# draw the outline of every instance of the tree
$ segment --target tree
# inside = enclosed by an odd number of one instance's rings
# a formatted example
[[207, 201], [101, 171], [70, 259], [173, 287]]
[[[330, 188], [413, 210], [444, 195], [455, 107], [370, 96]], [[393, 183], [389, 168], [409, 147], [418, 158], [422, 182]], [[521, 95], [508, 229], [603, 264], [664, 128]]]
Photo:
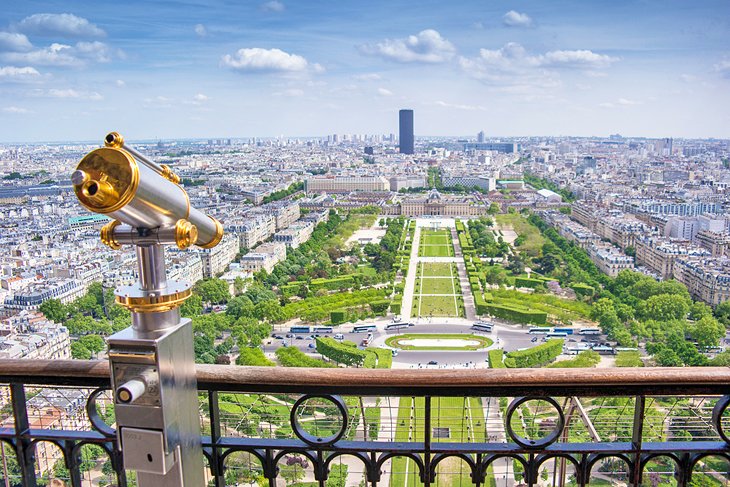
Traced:
[[689, 331], [692, 338], [695, 339], [700, 347], [708, 347], [717, 346], [720, 339], [725, 336], [725, 328], [715, 319], [710, 316], [706, 316], [696, 322], [694, 326], [691, 327]]
[[249, 317], [253, 316], [254, 306], [251, 300], [246, 295], [235, 297], [229, 300], [227, 305], [226, 314], [236, 319], [243, 317]]
[[63, 323], [68, 315], [68, 309], [60, 300], [56, 299], [51, 299], [43, 302], [40, 306], [39, 310], [43, 313], [45, 317], [51, 321], [58, 323]]
[[683, 365], [683, 363], [679, 356], [672, 350], [668, 348], [665, 348], [654, 354], [654, 358], [659, 366], [670, 367], [679, 367]]
[[524, 273], [525, 269], [525, 266], [523, 261], [520, 257], [512, 254], [509, 258], [509, 263], [507, 269], [511, 271], [513, 275], [518, 275]]
[[498, 203], [494, 202], [492, 202], [489, 207], [488, 210], [488, 214], [493, 215], [495, 215], [499, 213], [501, 209]]
[[730, 327], [730, 301], [726, 301], [717, 305], [714, 311], [715, 317], [726, 327]]
[[199, 294], [193, 294], [180, 306], [180, 312], [182, 316], [190, 318], [201, 315], [203, 311], [202, 298]]
[[105, 342], [102, 337], [98, 335], [93, 334], [81, 337], [78, 341], [95, 356], [106, 348]]
[[660, 321], [667, 321], [675, 319], [685, 319], [689, 311], [689, 305], [685, 300], [676, 298], [677, 296], [669, 294], [659, 294], [649, 297], [646, 301], [646, 309], [645, 313], [647, 317]]
[[77, 341], [71, 343], [70, 350], [71, 348], [71, 355], [73, 359], [84, 360], [89, 360], [93, 357], [91, 351], [86, 348], [83, 344]]
[[228, 282], [215, 278], [200, 280], [195, 286], [195, 292], [201, 297], [203, 302], [219, 304], [226, 303], [230, 298]]
[[246, 284], [244, 280], [240, 277], [236, 277], [234, 280], [234, 293], [235, 295], [239, 295], [244, 291]]

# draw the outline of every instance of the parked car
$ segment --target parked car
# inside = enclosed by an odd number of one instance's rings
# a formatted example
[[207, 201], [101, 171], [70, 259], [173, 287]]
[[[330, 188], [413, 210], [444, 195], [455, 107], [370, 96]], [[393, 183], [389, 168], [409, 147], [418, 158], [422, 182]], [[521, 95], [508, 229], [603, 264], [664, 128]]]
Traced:
[[297, 340], [303, 340], [304, 338], [303, 336], [299, 335], [298, 335], [294, 338]]
[[273, 338], [278, 340], [282, 340], [285, 338], [281, 335], [273, 335]]
[[536, 342], [538, 339], [538, 337], [536, 336], [532, 338], [531, 341], [532, 342]]
[[438, 362], [433, 360], [432, 360], [428, 362], [428, 365], [438, 365]]
[[316, 348], [316, 345], [313, 343], [309, 343], [308, 346], [308, 348], [312, 349]]

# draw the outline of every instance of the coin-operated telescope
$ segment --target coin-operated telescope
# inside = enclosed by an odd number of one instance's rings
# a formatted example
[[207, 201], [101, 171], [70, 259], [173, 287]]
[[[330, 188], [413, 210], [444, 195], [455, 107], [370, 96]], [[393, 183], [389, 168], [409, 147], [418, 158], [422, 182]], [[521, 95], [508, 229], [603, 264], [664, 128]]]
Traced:
[[119, 133], [113, 132], [105, 137], [105, 147], [93, 150], [82, 159], [72, 177], [74, 190], [81, 204], [92, 212], [104, 214], [114, 219], [101, 229], [101, 241], [113, 249], [132, 244], [136, 249], [139, 281], [131, 286], [120, 286], [115, 291], [117, 303], [131, 310], [132, 322], [130, 327], [107, 338], [118, 435], [126, 469], [137, 471], [139, 487], [201, 486], [205, 484], [201, 443], [191, 321], [180, 317], [179, 307], [191, 294], [191, 284], [166, 279], [164, 245], [174, 244], [182, 250], [194, 245], [211, 249], [222, 240], [223, 230], [221, 223], [192, 207], [187, 193], [179, 184], [179, 178], [166, 165], [158, 165], [127, 145]]

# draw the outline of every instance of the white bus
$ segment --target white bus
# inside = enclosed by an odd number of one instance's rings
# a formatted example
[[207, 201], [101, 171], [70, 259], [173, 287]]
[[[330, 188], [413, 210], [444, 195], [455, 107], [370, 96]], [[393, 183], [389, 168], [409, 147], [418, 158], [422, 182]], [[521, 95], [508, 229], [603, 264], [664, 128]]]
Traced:
[[547, 334], [551, 332], [551, 329], [547, 327], [533, 327], [535, 328], [531, 328], [528, 330], [528, 334]]
[[598, 328], [581, 328], [579, 332], [580, 335], [600, 335], [602, 331]]

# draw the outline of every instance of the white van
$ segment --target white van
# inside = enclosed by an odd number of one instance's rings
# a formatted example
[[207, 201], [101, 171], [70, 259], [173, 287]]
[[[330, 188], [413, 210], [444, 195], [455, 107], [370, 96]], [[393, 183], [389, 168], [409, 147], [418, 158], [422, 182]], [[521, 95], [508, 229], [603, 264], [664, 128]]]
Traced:
[[334, 339], [338, 340], [342, 340], [344, 339], [344, 335], [342, 333], [338, 333], [334, 335]]

